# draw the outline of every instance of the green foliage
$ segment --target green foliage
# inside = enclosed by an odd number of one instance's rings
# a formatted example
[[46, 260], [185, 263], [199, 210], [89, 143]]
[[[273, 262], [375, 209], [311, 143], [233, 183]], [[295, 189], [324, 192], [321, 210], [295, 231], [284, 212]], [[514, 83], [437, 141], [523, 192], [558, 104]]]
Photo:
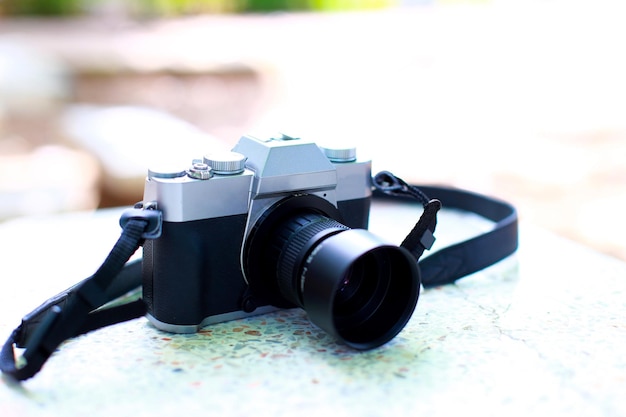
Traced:
[[[171, 16], [210, 13], [244, 13], [249, 12], [264, 13], [276, 11], [304, 11], [309, 10], [324, 11], [351, 10], [381, 8], [396, 5], [400, 0], [127, 0], [122, 3], [131, 15], [136, 14], [144, 16]], [[0, 14], [12, 15], [57, 16], [77, 15], [83, 13], [111, 0], [0, 0]]]
[[74, 15], [82, 13], [83, 0], [3, 0], [0, 4], [2, 14], [13, 15], [51, 16]]

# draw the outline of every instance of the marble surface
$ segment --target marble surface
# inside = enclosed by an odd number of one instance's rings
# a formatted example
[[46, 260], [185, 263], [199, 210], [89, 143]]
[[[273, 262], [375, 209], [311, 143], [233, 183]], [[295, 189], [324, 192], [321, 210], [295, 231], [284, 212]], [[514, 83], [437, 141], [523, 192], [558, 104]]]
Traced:
[[[144, 318], [114, 326], [65, 342], [36, 377], [19, 385], [4, 377], [0, 378], [0, 416], [223, 415], [314, 416], [447, 415], [514, 416], [626, 416], [626, 360], [621, 350], [626, 344], [626, 264], [527, 224], [522, 224], [519, 253], [453, 285], [423, 291], [414, 315], [404, 330], [385, 347], [358, 353], [343, 346], [309, 323], [303, 310], [289, 310], [211, 326], [194, 335], [172, 335], [155, 330]], [[22, 219], [0, 225], [0, 274], [4, 286], [0, 296], [0, 336], [4, 339], [24, 314], [48, 297], [93, 272], [119, 234], [117, 209], [99, 212]], [[441, 216], [437, 243], [440, 247], [489, 227], [489, 223], [474, 216], [445, 211]], [[372, 215], [372, 232], [399, 240], [417, 214], [410, 214], [405, 207], [376, 206]]]

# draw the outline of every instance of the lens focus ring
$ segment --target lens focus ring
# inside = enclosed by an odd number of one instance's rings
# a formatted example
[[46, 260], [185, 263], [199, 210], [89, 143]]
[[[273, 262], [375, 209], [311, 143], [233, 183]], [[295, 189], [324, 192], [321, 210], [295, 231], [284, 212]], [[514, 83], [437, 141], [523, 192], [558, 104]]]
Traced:
[[336, 221], [320, 215], [308, 213], [295, 216], [285, 222], [275, 237], [274, 243], [280, 251], [277, 266], [277, 278], [280, 290], [283, 296], [298, 305], [302, 304], [299, 280], [301, 274], [298, 270], [312, 248], [325, 238], [350, 228]]

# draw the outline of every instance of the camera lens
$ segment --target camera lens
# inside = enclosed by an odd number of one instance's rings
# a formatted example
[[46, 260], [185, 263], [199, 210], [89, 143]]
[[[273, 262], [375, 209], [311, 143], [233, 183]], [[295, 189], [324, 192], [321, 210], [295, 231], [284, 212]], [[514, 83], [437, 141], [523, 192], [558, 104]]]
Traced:
[[347, 345], [362, 350], [374, 348], [388, 342], [402, 330], [410, 318], [416, 305], [420, 287], [419, 269], [413, 256], [405, 249], [385, 242], [366, 230], [350, 228], [316, 210], [300, 206], [293, 210], [284, 210], [281, 216], [270, 216], [263, 234], [257, 234], [249, 243], [248, 255], [257, 262], [248, 263], [249, 271], [258, 265], [256, 277], [263, 277], [265, 294], [277, 293], [290, 304], [303, 308], [312, 322]]
[[409, 320], [415, 307], [419, 293], [419, 273], [415, 261], [409, 253], [401, 248], [383, 243], [375, 236], [365, 230], [346, 230], [314, 243], [313, 248], [309, 250], [302, 246], [300, 269], [298, 277], [301, 305], [314, 323], [350, 346], [359, 349], [369, 349], [382, 345], [397, 335]]
[[[384, 344], [401, 331], [413, 312], [419, 292], [419, 278], [415, 260], [404, 249], [383, 243], [375, 236], [365, 230], [352, 230], [324, 216], [312, 214], [294, 216], [283, 224], [282, 232], [277, 234], [283, 242], [276, 264], [278, 287], [283, 296], [305, 310], [314, 323], [352, 347], [360, 349], [368, 349]], [[284, 235], [290, 235], [285, 241]]]

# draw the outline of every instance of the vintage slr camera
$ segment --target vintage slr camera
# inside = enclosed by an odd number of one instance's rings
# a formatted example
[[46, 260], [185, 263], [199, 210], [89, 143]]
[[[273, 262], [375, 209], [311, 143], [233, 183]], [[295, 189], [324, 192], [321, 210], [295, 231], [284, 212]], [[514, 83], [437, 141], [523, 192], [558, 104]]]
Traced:
[[183, 170], [150, 170], [145, 186], [144, 201], [155, 203], [163, 213], [163, 228], [160, 238], [146, 241], [143, 256], [143, 290], [149, 318], [158, 329], [179, 333], [195, 332], [205, 325], [286, 308], [302, 307], [312, 322], [346, 344], [357, 349], [371, 349], [389, 341], [405, 326], [416, 305], [420, 287], [419, 272], [415, 259], [407, 250], [387, 242], [367, 231], [372, 190], [371, 161], [357, 160], [355, 148], [333, 149], [320, 147], [312, 142], [280, 134], [275, 137], [242, 137], [232, 151], [206, 155], [203, 160], [194, 160], [191, 168]]

